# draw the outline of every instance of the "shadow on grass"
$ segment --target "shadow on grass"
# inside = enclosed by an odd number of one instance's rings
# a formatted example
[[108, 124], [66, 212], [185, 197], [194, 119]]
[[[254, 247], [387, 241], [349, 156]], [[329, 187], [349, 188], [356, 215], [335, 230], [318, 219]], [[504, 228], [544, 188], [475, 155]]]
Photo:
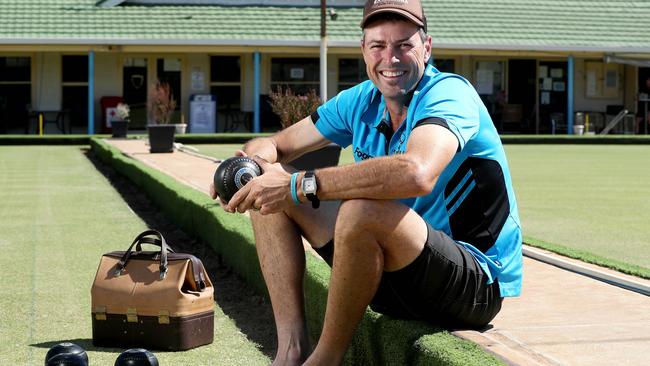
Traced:
[[112, 353], [120, 353], [125, 349], [118, 348], [96, 347], [92, 344], [92, 339], [62, 339], [64, 340], [59, 340], [30, 344], [30, 346], [40, 348], [48, 349], [60, 343], [67, 342], [73, 343], [81, 347], [87, 351], [99, 352]]
[[[274, 321], [270, 302], [263, 296], [259, 294], [233, 271], [223, 263], [222, 258], [217, 254], [206, 244], [181, 230], [167, 219], [158, 207], [132, 182], [115, 171], [110, 167], [101, 163], [87, 147], [80, 150], [101, 174], [108, 180], [136, 215], [142, 219], [149, 228], [154, 228], [162, 233], [166, 240], [175, 251], [180, 252], [190, 253], [201, 259], [214, 285], [216, 303], [227, 316], [234, 321], [239, 330], [251, 341], [259, 345], [262, 352], [271, 358], [275, 357], [276, 343]], [[80, 340], [92, 348], [91, 340]], [[125, 248], [113, 248], [117, 250], [125, 250], [130, 243], [125, 243]], [[51, 345], [59, 343], [51, 341]]]

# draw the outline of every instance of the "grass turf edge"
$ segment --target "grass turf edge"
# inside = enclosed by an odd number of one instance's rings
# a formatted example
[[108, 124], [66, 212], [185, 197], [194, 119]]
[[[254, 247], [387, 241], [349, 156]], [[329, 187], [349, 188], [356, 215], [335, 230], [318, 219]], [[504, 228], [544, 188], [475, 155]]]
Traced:
[[650, 269], [635, 265], [626, 263], [596, 255], [583, 250], [572, 248], [557, 244], [550, 243], [545, 241], [530, 237], [524, 235], [524, 244], [534, 247], [550, 251], [564, 256], [618, 271], [619, 272], [646, 279], [650, 279]]
[[[91, 138], [90, 143], [92, 150], [100, 160], [112, 166], [115, 170], [129, 179], [147, 194], [163, 211], [170, 220], [186, 231], [192, 233], [210, 245], [236, 272], [261, 293], [267, 294], [257, 259], [252, 229], [249, 219], [243, 216], [226, 213], [206, 195], [182, 184], [167, 175], [126, 156], [99, 138]], [[368, 310], [359, 326], [345, 358], [345, 364], [466, 365], [470, 364], [493, 365], [503, 365], [502, 361], [473, 343], [456, 337], [444, 330], [422, 322], [398, 320]], [[307, 255], [305, 281], [307, 321], [311, 339], [319, 339], [324, 316], [330, 270], [326, 263], [311, 255]]]

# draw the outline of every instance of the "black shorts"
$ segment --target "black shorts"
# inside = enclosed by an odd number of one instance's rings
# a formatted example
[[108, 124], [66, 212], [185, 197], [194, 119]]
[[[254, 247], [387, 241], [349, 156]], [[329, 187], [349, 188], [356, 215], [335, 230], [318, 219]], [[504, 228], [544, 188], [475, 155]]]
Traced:
[[[502, 301], [497, 280], [487, 285], [487, 277], [475, 259], [468, 251], [445, 234], [428, 226], [428, 237], [423, 250], [413, 262], [398, 271], [384, 272], [377, 292], [370, 305], [373, 310], [388, 315], [399, 318], [425, 320], [449, 328], [466, 328], [479, 329], [485, 327], [496, 315], [500, 310]], [[324, 246], [316, 250], [327, 263], [332, 266], [334, 243], [331, 241]]]

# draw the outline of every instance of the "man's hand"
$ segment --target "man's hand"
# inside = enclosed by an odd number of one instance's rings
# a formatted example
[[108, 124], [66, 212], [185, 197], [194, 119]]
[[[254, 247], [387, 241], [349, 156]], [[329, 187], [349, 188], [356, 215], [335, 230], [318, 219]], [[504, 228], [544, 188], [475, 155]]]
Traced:
[[279, 163], [271, 164], [258, 156], [250, 157], [259, 164], [263, 171], [262, 175], [254, 178], [239, 190], [231, 199], [224, 209], [229, 212], [245, 212], [249, 210], [257, 210], [264, 215], [279, 212], [293, 204], [291, 197], [290, 188], [291, 174], [286, 171]]
[[[225, 201], [219, 197], [216, 191], [213, 180], [209, 186], [209, 194], [211, 198], [216, 200], [218, 197], [222, 208], [223, 206], [225, 210], [226, 205], [227, 205]], [[242, 150], [236, 150], [234, 156], [241, 156], [245, 157], [248, 155]]]

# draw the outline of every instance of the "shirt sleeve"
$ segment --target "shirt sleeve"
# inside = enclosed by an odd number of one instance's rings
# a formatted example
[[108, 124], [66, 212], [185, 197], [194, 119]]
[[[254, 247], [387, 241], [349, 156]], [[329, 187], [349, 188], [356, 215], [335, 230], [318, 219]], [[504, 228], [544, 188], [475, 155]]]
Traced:
[[351, 88], [343, 91], [333, 98], [329, 100], [317, 109], [317, 120], [315, 121], [315, 126], [323, 136], [344, 148], [348, 146], [352, 143], [354, 119], [359, 118], [358, 114], [359, 106], [368, 102], [366, 97], [363, 92], [363, 84]]
[[432, 85], [430, 88], [422, 91], [418, 97], [414, 118], [414, 128], [421, 121], [433, 118], [437, 121], [443, 120], [447, 128], [458, 138], [460, 151], [468, 141], [478, 133], [480, 122], [480, 115], [479, 111], [480, 105], [480, 100], [474, 89], [468, 82], [461, 78], [454, 75], [445, 78]]

